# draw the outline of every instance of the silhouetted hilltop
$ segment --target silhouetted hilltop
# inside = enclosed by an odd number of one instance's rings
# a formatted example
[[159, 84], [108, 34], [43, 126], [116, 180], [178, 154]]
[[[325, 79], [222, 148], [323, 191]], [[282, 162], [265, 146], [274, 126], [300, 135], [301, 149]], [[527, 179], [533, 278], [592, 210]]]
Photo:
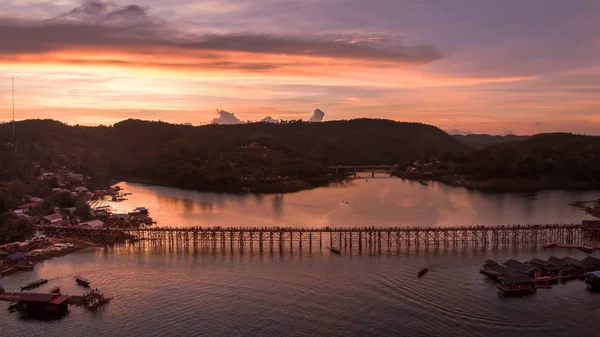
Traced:
[[468, 145], [474, 148], [479, 149], [489, 145], [499, 144], [501, 143], [519, 141], [529, 138], [529, 136], [508, 135], [502, 136], [498, 135], [476, 134], [470, 134], [466, 135], [454, 135], [455, 138]]
[[595, 188], [600, 186], [600, 137], [577, 135], [566, 133], [537, 134], [521, 141], [502, 143], [488, 146], [474, 152], [466, 158], [465, 163], [460, 170], [455, 170], [454, 174], [465, 174], [471, 181], [483, 181], [491, 179], [536, 182], [531, 185], [543, 188], [575, 187], [580, 188]]
[[9, 178], [19, 170], [30, 173], [37, 164], [44, 168], [66, 166], [100, 178], [121, 177], [192, 188], [234, 191], [247, 188], [257, 190], [259, 185], [275, 183], [294, 184], [294, 189], [320, 185], [329, 180], [326, 166], [342, 164], [364, 165], [369, 164], [405, 164], [420, 158], [448, 156], [469, 151], [468, 147], [438, 128], [423, 124], [371, 119], [312, 123], [295, 121], [280, 124], [262, 123], [193, 126], [135, 120], [122, 121], [111, 127], [94, 127], [70, 126], [51, 120], [28, 120], [15, 123], [17, 155], [8, 149], [12, 139], [12, 125], [0, 125], [0, 139], [6, 146], [1, 150], [5, 160], [16, 159], [1, 179]]

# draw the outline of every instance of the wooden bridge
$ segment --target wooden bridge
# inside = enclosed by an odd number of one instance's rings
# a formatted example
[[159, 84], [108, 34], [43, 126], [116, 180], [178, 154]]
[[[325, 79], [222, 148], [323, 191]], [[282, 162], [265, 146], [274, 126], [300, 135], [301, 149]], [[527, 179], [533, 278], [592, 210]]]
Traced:
[[600, 226], [591, 226], [583, 224], [551, 224], [546, 225], [476, 226], [431, 227], [402, 227], [382, 228], [368, 227], [336, 228], [330, 227], [318, 228], [270, 227], [257, 228], [247, 227], [147, 227], [134, 229], [112, 228], [95, 229], [75, 227], [40, 225], [36, 228], [52, 237], [79, 237], [100, 242], [136, 241], [141, 240], [174, 244], [189, 244], [228, 248], [272, 248], [306, 249], [311, 250], [332, 247], [344, 250], [372, 251], [395, 250], [402, 248], [440, 246], [515, 246], [520, 244], [539, 245], [550, 243], [560, 243], [578, 245], [597, 245], [600, 241]]
[[358, 171], [372, 171], [372, 177], [375, 177], [375, 170], [384, 170], [390, 174], [390, 176], [401, 167], [398, 165], [338, 165], [336, 166], [329, 166], [328, 169], [335, 170], [336, 177], [338, 175], [340, 170], [353, 170], [355, 179]]

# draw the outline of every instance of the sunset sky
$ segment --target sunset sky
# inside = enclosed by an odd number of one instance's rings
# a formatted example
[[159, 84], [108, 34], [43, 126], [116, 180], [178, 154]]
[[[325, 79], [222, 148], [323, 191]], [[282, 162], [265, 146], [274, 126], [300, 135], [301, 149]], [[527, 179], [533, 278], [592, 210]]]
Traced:
[[11, 76], [15, 76], [17, 120], [32, 118], [54, 118], [71, 124], [106, 125], [128, 118], [199, 124], [209, 123], [217, 117], [216, 109], [228, 111], [243, 121], [258, 121], [269, 115], [275, 119], [309, 119], [316, 108], [325, 112], [324, 121], [364, 117], [428, 123], [452, 132], [527, 134], [560, 131], [600, 135], [600, 1], [596, 0], [289, 0], [116, 0], [112, 2], [57, 0], [0, 0], [0, 121], [11, 120]]

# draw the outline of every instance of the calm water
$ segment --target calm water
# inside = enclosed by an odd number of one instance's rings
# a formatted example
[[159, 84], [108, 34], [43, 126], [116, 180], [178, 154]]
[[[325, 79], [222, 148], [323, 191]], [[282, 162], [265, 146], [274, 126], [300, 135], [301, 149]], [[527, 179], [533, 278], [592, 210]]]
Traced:
[[[378, 255], [332, 255], [328, 252], [286, 251], [280, 252], [236, 251], [139, 243], [135, 245], [88, 249], [36, 265], [34, 271], [15, 274], [0, 280], [9, 292], [39, 277], [52, 280], [42, 290], [60, 285], [66, 294], [80, 294], [84, 292], [74, 284], [73, 276], [82, 275], [92, 280], [93, 286], [115, 298], [102, 312], [92, 314], [74, 306], [64, 320], [49, 322], [24, 321], [4, 310], [9, 304], [0, 302], [0, 336], [318, 336], [595, 336], [600, 326], [596, 319], [600, 295], [588, 292], [580, 280], [538, 291], [536, 295], [525, 298], [505, 298], [477, 272], [482, 262], [489, 258], [504, 261], [510, 258], [529, 259], [533, 257], [546, 258], [550, 255], [584, 257], [582, 252], [565, 250], [547, 251], [524, 247], [506, 250], [464, 247], [423, 251], [400, 251]], [[126, 192], [133, 193], [126, 202], [109, 203], [124, 212], [141, 205], [150, 208], [151, 216], [164, 225], [302, 225], [306, 226], [491, 224], [536, 222], [541, 223], [580, 222], [586, 215], [568, 204], [576, 200], [598, 199], [598, 193], [553, 191], [530, 195], [490, 195], [434, 184], [427, 186], [395, 179], [355, 180], [351, 186], [326, 188], [285, 195], [245, 196], [195, 192], [171, 188], [121, 183]], [[428, 265], [431, 271], [421, 279], [415, 278], [416, 271]]]
[[591, 217], [569, 204], [579, 200], [595, 200], [600, 198], [600, 192], [547, 191], [534, 194], [487, 194], [436, 183], [426, 186], [415, 182], [398, 179], [367, 179], [353, 180], [349, 185], [314, 189], [290, 194], [268, 195], [239, 195], [199, 192], [168, 187], [151, 186], [122, 182], [118, 184], [127, 192], [134, 193], [124, 202], [95, 201], [94, 205], [109, 205], [117, 212], [129, 212], [140, 205], [150, 209], [150, 215], [159, 225], [170, 226], [275, 226], [397, 226], [420, 225], [475, 225], [529, 223], [578, 223]]
[[[51, 279], [46, 288], [59, 285], [69, 294], [82, 293], [82, 289], [74, 285], [73, 275], [84, 274], [93, 281], [93, 286], [116, 298], [102, 312], [91, 313], [72, 306], [69, 315], [61, 321], [49, 322], [24, 321], [5, 311], [6, 303], [0, 303], [0, 324], [2, 336], [317, 336], [596, 336], [599, 326], [597, 318], [600, 295], [587, 292], [584, 282], [574, 281], [548, 289], [540, 289], [536, 295], [525, 298], [503, 298], [478, 272], [478, 267], [487, 257], [503, 261], [511, 257], [526, 259], [536, 256], [546, 258], [551, 254], [583, 257], [582, 252], [521, 250], [517, 251], [485, 251], [474, 249], [405, 253], [377, 256], [339, 256], [326, 253], [262, 254], [254, 253], [195, 251], [191, 248], [138, 245], [112, 248], [94, 248], [43, 263], [32, 272], [13, 275], [1, 280], [9, 290], [39, 277]], [[416, 278], [415, 273], [426, 264], [433, 269], [421, 279]]]

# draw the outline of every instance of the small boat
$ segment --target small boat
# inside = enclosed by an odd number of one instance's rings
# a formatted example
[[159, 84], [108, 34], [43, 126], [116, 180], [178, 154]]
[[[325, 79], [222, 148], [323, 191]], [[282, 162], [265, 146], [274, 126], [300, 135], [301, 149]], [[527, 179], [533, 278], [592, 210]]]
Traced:
[[557, 246], [557, 243], [551, 243], [544, 245], [543, 248], [553, 248]]
[[424, 268], [422, 269], [417, 273], [417, 277], [421, 277], [425, 275], [429, 270], [428, 268]]
[[60, 287], [56, 287], [52, 289], [51, 288], [50, 293], [60, 293]]
[[339, 249], [332, 247], [328, 247], [332, 253], [339, 255], [341, 254], [341, 251]]
[[593, 251], [593, 249], [589, 247], [585, 246], [579, 246], [578, 249], [586, 253], [591, 254]]
[[147, 208], [143, 207], [138, 207], [134, 209], [133, 212], [141, 214], [148, 214], [148, 212], [149, 212]]
[[16, 302], [14, 302], [10, 304], [7, 309], [10, 312], [14, 312], [17, 308], [18, 303]]
[[48, 280], [44, 279], [40, 279], [26, 285], [26, 286], [21, 287], [21, 291], [34, 289], [48, 282]]
[[90, 285], [90, 281], [84, 278], [77, 276], [76, 279], [76, 283], [84, 287], [89, 287]]
[[32, 261], [28, 261], [28, 263], [24, 264], [17, 265], [16, 268], [16, 269], [21, 270], [29, 271], [34, 269], [34, 266]]

